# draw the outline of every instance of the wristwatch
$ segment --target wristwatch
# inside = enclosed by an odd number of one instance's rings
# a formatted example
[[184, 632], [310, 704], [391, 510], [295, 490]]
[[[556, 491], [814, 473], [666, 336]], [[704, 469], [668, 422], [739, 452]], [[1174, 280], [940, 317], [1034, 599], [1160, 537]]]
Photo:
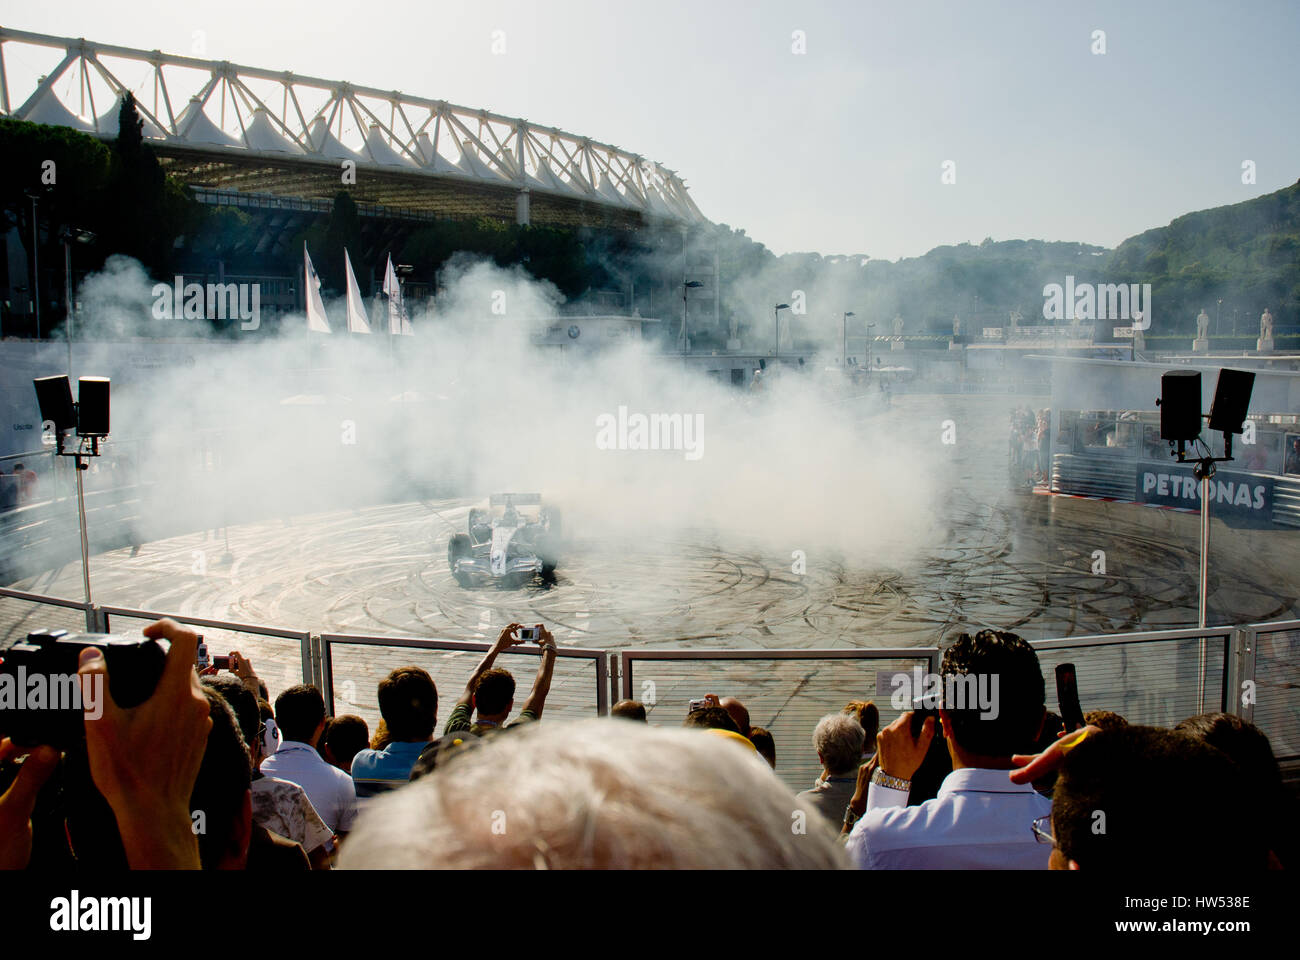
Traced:
[[910, 792], [911, 780], [897, 778], [884, 773], [882, 769], [878, 768], [872, 773], [871, 782], [887, 788], [904, 792]]
[[846, 807], [845, 815], [843, 821], [843, 826], [851, 828], [861, 817], [853, 811], [851, 804]]

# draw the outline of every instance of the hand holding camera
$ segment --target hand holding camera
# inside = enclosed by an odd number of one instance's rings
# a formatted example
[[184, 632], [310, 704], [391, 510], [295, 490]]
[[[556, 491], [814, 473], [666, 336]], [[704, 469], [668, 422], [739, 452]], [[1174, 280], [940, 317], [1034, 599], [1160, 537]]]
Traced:
[[91, 775], [115, 814], [130, 866], [134, 869], [163, 868], [200, 868], [197, 841], [191, 827], [189, 804], [212, 724], [209, 704], [194, 669], [199, 639], [194, 632], [166, 618], [149, 625], [143, 631], [146, 638], [171, 642], [153, 693], [137, 705], [121, 707], [108, 678], [109, 663], [95, 646], [81, 650], [79, 673], [84, 679], [99, 676], [106, 692], [101, 716], [85, 715], [85, 736]]

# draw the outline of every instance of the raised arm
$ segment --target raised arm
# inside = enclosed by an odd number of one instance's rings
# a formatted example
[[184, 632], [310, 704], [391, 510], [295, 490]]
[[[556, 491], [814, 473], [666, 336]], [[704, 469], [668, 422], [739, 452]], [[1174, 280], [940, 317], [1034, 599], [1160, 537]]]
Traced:
[[475, 687], [480, 677], [491, 668], [496, 658], [502, 651], [516, 643], [515, 632], [522, 627], [517, 623], [511, 623], [503, 629], [499, 636], [470, 677], [456, 706], [471, 706]]
[[538, 643], [542, 650], [538, 672], [532, 689], [522, 708], [521, 714], [530, 713], [534, 719], [540, 719], [550, 687], [556, 658], [557, 646], [553, 636], [542, 624], [537, 624], [539, 638]]

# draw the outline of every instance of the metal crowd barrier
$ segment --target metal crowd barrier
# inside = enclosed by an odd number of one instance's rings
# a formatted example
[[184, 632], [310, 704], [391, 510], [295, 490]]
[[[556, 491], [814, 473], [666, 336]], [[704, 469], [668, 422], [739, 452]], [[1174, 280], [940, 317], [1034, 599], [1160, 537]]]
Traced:
[[[255, 656], [249, 655], [260, 678], [268, 683], [268, 689], [273, 691], [302, 682], [312, 682], [314, 670], [311, 632], [197, 617], [183, 614], [165, 613], [128, 608], [96, 605], [99, 622], [98, 632], [112, 632], [111, 618], [115, 617], [149, 621], [167, 618], [192, 626], [231, 633], [297, 641], [302, 675], [286, 670], [283, 684], [277, 683], [273, 672], [265, 669], [265, 664], [259, 665]], [[227, 647], [213, 638], [205, 637], [211, 655], [221, 655], [227, 652]]]
[[[439, 721], [444, 724], [473, 670], [491, 643], [405, 637], [323, 634], [317, 638], [317, 676], [321, 690], [325, 692], [328, 713], [337, 714], [340, 691], [349, 710], [340, 712], [358, 712], [374, 723], [378, 720], [377, 685], [392, 668], [408, 665], [420, 666], [431, 674], [439, 690]], [[557, 660], [544, 716], [572, 719], [609, 714], [608, 652], [592, 648], [557, 648]], [[511, 668], [516, 680], [515, 709], [521, 708], [533, 681], [529, 671], [521, 669], [520, 658], [537, 658], [542, 651], [534, 644], [514, 646], [499, 656], [496, 665]], [[572, 668], [583, 661], [590, 662], [594, 673], [589, 679], [576, 674]], [[592, 685], [582, 692], [588, 681]]]
[[[768, 650], [630, 650], [617, 656], [622, 697], [640, 700], [646, 707], [648, 720], [678, 727], [687, 713], [689, 701], [711, 694], [737, 697], [748, 709], [751, 724], [771, 732], [777, 755], [776, 771], [793, 792], [810, 789], [821, 771], [812, 742], [813, 731], [822, 715], [838, 712], [851, 701], [873, 700], [880, 712], [880, 725], [888, 725], [911, 704], [892, 704], [893, 676], [916, 669], [937, 674], [940, 651], [935, 647], [913, 648]], [[698, 664], [710, 664], [709, 670], [698, 670]]]
[[[917, 667], [938, 673], [941, 651], [936, 647], [826, 650], [636, 650], [560, 648], [546, 716], [565, 718], [605, 715], [619, 696], [644, 701], [651, 718], [676, 726], [685, 715], [689, 701], [712, 693], [736, 696], [749, 706], [752, 724], [772, 730], [778, 751], [778, 769], [792, 786], [804, 789], [815, 772], [810, 738], [819, 715], [840, 709], [851, 700], [875, 700], [884, 725], [898, 713], [885, 678]], [[1269, 737], [1279, 762], [1300, 759], [1300, 619], [1235, 626], [1152, 631], [1031, 641], [1043, 666], [1049, 708], [1056, 708], [1053, 671], [1060, 662], [1075, 661], [1083, 709], [1112, 709], [1132, 722], [1166, 726], [1198, 713], [1223, 711], [1254, 723]], [[342, 707], [377, 720], [377, 683], [394, 667], [414, 663], [433, 674], [444, 699], [438, 714], [443, 721], [488, 643], [394, 636], [327, 634], [110, 605], [106, 606], [0, 587], [0, 640], [8, 641], [44, 625], [110, 633], [116, 620], [151, 621], [165, 617], [230, 636], [231, 649], [239, 649], [239, 635], [259, 638], [259, 642], [293, 641], [273, 659], [283, 667], [282, 681], [267, 664], [268, 648], [247, 650], [272, 692], [303, 681], [320, 687], [331, 715]], [[541, 653], [535, 645], [512, 647], [498, 659], [516, 675], [516, 705], [520, 707], [533, 680], [527, 662]], [[211, 654], [225, 653], [224, 636], [207, 636]], [[44, 606], [77, 613], [75, 624], [64, 613], [39, 613]]]

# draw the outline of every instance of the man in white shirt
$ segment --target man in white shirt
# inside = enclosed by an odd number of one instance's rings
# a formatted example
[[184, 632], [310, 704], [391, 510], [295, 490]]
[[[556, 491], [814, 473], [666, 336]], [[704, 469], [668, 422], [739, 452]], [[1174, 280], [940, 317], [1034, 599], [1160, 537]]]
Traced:
[[356, 796], [352, 778], [348, 774], [325, 761], [315, 749], [325, 726], [325, 711], [323, 698], [317, 687], [301, 684], [284, 690], [277, 698], [274, 705], [277, 725], [285, 739], [278, 750], [262, 762], [261, 771], [264, 775], [289, 781], [302, 787], [319, 816], [334, 833], [341, 837], [351, 830], [356, 814]]
[[953, 766], [935, 798], [916, 806], [906, 806], [912, 777], [921, 764], [937, 730], [934, 716], [927, 717], [917, 737], [911, 733], [912, 713], [907, 712], [878, 735], [878, 766], [870, 774], [864, 766], [844, 823], [849, 856], [860, 869], [1046, 869], [1051, 849], [1037, 840], [1030, 825], [1051, 812], [1051, 803], [1028, 784], [1011, 783], [1012, 756], [1029, 752], [1045, 717], [1043, 676], [1034, 650], [1019, 636], [998, 631], [982, 631], [975, 636], [963, 635], [945, 652], [941, 669], [943, 705], [937, 713]]

